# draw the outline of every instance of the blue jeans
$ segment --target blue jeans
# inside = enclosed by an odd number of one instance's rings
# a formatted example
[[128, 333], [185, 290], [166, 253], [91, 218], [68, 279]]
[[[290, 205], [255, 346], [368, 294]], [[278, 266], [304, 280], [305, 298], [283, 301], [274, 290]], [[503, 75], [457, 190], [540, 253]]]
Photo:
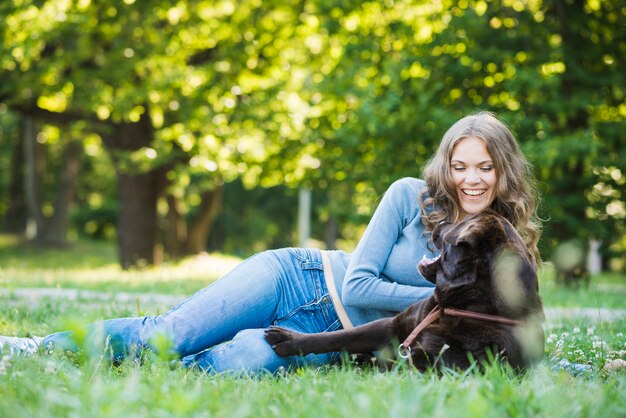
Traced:
[[[340, 360], [339, 353], [284, 358], [276, 355], [264, 338], [264, 330], [273, 324], [306, 333], [333, 331], [342, 328], [326, 287], [320, 252], [314, 249], [288, 248], [263, 252], [249, 258], [227, 274], [162, 315], [104, 320], [88, 326], [87, 344], [102, 344], [106, 340], [113, 360], [120, 360], [130, 354], [139, 354], [143, 348], [155, 349], [153, 336], [164, 335], [168, 337], [173, 352], [180, 357], [183, 364], [188, 367], [196, 366], [210, 372], [274, 372], [283, 367], [326, 364]], [[48, 335], [43, 342], [43, 346], [75, 351], [77, 347], [73, 333], [69, 331]]]

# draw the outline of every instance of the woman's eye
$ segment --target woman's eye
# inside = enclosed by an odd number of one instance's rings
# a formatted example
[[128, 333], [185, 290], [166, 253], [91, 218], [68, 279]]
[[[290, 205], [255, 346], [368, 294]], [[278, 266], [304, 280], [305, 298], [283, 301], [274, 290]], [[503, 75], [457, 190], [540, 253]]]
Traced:
[[481, 167], [481, 171], [485, 172], [489, 172], [493, 170], [493, 167], [491, 166], [484, 166], [486, 167]]
[[462, 171], [466, 168], [462, 166], [454, 166], [453, 169], [455, 171]]

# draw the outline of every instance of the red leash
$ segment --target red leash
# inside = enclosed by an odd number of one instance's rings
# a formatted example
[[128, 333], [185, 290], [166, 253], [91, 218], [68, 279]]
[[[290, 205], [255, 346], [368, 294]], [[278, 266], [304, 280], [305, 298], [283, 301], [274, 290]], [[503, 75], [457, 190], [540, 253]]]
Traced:
[[521, 321], [495, 315], [480, 313], [472, 311], [449, 308], [440, 309], [437, 304], [431, 311], [414, 329], [399, 347], [398, 350], [400, 357], [407, 358], [411, 356], [411, 346], [414, 342], [419, 334], [427, 327], [443, 316], [453, 316], [498, 323], [513, 326], [521, 325]]

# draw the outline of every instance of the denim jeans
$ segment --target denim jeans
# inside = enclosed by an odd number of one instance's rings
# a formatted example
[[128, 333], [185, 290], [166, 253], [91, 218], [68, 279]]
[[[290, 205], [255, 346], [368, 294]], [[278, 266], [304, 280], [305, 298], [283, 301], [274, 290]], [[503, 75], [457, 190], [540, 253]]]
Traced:
[[[227, 274], [162, 315], [104, 320], [90, 325], [87, 334], [88, 345], [103, 344], [105, 337], [113, 360], [120, 360], [130, 354], [139, 354], [143, 348], [155, 349], [153, 338], [158, 334], [167, 336], [172, 345], [171, 350], [180, 357], [183, 364], [188, 367], [196, 366], [210, 372], [274, 372], [283, 367], [326, 364], [341, 359], [338, 353], [283, 358], [275, 354], [264, 338], [264, 330], [273, 324], [305, 333], [332, 331], [342, 328], [326, 288], [320, 252], [314, 249], [287, 248], [263, 252], [249, 258]], [[43, 340], [43, 346], [71, 350], [77, 349], [72, 331], [50, 334]]]

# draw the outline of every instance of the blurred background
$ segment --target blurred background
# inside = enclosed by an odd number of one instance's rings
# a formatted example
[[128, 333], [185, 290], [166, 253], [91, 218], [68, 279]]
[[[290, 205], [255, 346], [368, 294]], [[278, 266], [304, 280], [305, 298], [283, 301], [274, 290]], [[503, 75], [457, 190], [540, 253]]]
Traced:
[[481, 109], [496, 112], [510, 126], [535, 169], [542, 195], [540, 215], [547, 222], [540, 246], [543, 256], [578, 277], [601, 271], [626, 272], [626, 156], [625, 123], [626, 4], [622, 0], [382, 1], [314, 0], [165, 1], [147, 0], [13, 0], [0, 5], [0, 231], [40, 247], [71, 247], [85, 239], [115, 242], [121, 268], [155, 264], [208, 250], [244, 256], [269, 248], [301, 244], [352, 250], [387, 185], [403, 176], [418, 176], [448, 127], [461, 116]]

